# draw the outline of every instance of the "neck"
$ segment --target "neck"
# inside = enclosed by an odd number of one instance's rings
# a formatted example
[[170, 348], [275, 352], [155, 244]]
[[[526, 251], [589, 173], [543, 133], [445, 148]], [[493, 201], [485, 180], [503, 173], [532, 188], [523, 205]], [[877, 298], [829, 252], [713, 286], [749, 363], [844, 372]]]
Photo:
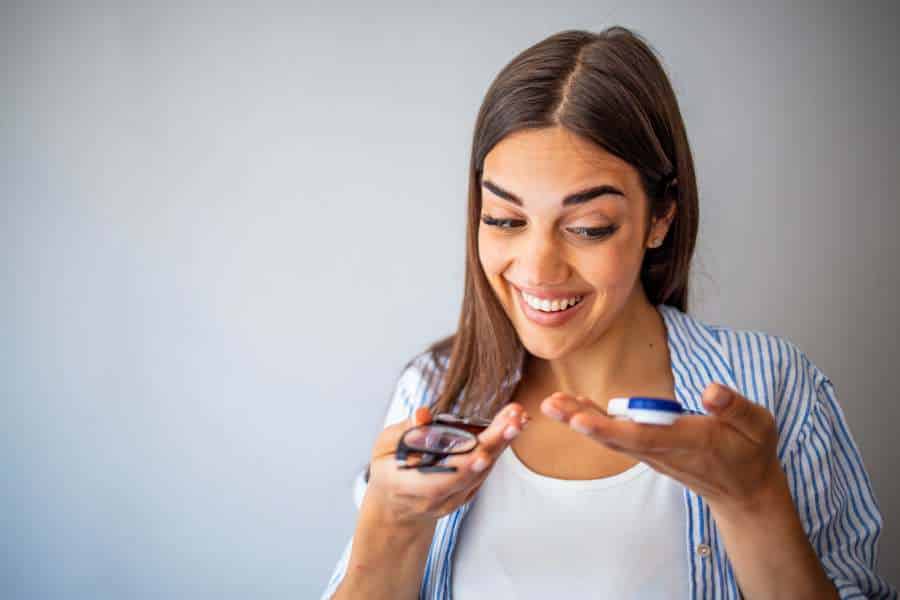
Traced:
[[650, 393], [658, 386], [659, 376], [670, 376], [665, 324], [660, 313], [648, 300], [642, 287], [638, 285], [623, 309], [598, 340], [590, 346], [578, 349], [556, 359], [542, 359], [529, 355], [527, 371], [540, 388], [548, 393], [559, 391], [578, 396], [586, 396], [605, 409], [610, 397]]

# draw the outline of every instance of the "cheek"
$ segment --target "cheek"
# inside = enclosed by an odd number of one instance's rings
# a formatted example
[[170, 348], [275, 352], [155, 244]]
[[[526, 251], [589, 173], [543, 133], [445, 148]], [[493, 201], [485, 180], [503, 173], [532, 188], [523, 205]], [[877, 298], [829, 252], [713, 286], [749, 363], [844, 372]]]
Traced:
[[642, 255], [636, 241], [629, 238], [620, 238], [613, 243], [603, 244], [586, 255], [581, 257], [579, 271], [585, 280], [601, 288], [623, 288], [630, 289], [634, 282], [635, 278], [639, 275]]
[[510, 305], [509, 290], [505, 283], [503, 275], [507, 269], [510, 262], [508, 252], [504, 250], [504, 245], [492, 242], [489, 235], [479, 234], [479, 260], [484, 274], [500, 303], [509, 313]]
[[490, 236], [483, 234], [479, 229], [479, 260], [484, 271], [488, 277], [493, 281], [493, 277], [502, 274], [508, 263], [508, 258], [503, 250], [502, 245], [492, 242]]

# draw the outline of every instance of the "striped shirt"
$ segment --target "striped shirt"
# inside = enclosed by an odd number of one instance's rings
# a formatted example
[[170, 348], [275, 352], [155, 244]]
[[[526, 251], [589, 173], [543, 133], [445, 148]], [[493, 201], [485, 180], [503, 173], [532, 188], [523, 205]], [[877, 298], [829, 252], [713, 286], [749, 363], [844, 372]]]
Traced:
[[[877, 545], [883, 522], [863, 461], [838, 403], [832, 383], [790, 340], [760, 332], [708, 325], [669, 305], [658, 305], [665, 325], [677, 398], [689, 413], [706, 414], [701, 401], [702, 391], [713, 381], [730, 387], [774, 413], [780, 435], [777, 450], [803, 527], [826, 572], [842, 598], [897, 598], [897, 591], [876, 573]], [[702, 497], [685, 487], [685, 524], [689, 587], [685, 595], [692, 599], [741, 599], [735, 575], [709, 509]], [[452, 559], [461, 523], [478, 496], [477, 492], [467, 503], [438, 520], [427, 558], [419, 595], [420, 600], [450, 600]], [[410, 417], [419, 406], [430, 406], [436, 399], [439, 368], [426, 352], [412, 361], [399, 379], [384, 423], [385, 427]], [[347, 542], [321, 599], [329, 599], [345, 574], [353, 540]], [[356, 478], [358, 507], [365, 484], [360, 473]]]

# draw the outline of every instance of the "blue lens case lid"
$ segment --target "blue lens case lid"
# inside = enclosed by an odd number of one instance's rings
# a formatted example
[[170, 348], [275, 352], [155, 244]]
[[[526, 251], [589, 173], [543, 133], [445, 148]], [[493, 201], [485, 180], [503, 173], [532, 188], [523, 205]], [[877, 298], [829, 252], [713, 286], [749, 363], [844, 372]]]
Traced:
[[630, 397], [628, 400], [628, 409], [654, 410], [682, 414], [683, 409], [680, 403], [676, 401], [668, 399], [648, 397]]

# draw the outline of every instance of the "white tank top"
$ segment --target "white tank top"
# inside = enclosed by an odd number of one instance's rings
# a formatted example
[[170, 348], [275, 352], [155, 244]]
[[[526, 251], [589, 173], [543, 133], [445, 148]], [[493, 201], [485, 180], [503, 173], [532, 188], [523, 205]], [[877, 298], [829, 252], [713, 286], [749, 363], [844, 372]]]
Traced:
[[555, 598], [605, 598], [655, 600], [687, 597], [689, 593], [684, 486], [640, 463], [620, 474], [594, 480], [563, 480], [540, 475], [527, 468], [509, 447], [499, 457], [462, 522], [453, 558], [452, 593], [454, 600], [521, 600]]

